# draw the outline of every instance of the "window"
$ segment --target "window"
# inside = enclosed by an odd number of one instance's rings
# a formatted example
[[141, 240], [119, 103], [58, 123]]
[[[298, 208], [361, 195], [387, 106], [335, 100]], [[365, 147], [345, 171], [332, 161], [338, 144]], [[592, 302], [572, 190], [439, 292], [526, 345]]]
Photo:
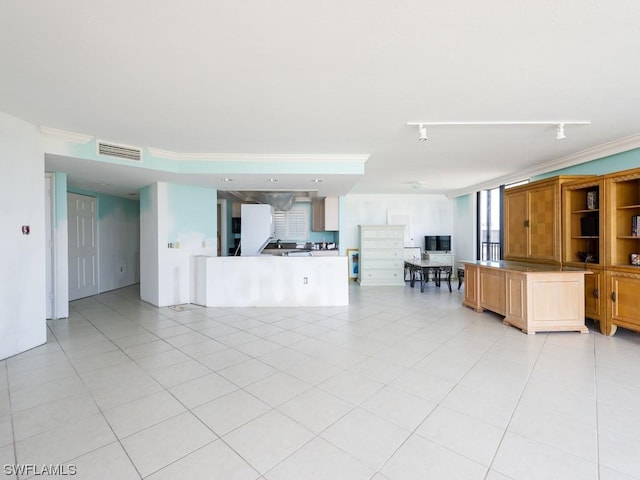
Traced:
[[274, 211], [275, 235], [277, 239], [285, 240], [306, 241], [308, 237], [309, 219], [309, 210], [303, 207], [294, 207], [287, 211]]
[[501, 187], [490, 190], [485, 190], [478, 193], [478, 247], [477, 258], [484, 261], [496, 261], [502, 258], [502, 195], [504, 187]]

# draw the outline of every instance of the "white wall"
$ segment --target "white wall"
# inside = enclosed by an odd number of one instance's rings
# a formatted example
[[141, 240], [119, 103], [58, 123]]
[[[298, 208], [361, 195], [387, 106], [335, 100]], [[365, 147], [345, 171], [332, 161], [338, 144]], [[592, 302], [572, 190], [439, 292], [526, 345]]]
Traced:
[[104, 195], [98, 195], [98, 221], [100, 276], [99, 289], [103, 292], [135, 284], [139, 281], [139, 234], [140, 228], [139, 205], [136, 201]]
[[193, 303], [205, 306], [232, 307], [298, 306], [343, 306], [349, 304], [349, 288], [347, 260], [346, 256], [303, 257], [267, 256], [219, 257], [195, 256], [194, 261], [197, 281]]
[[380, 194], [364, 195], [353, 194], [345, 196], [341, 201], [340, 210], [340, 248], [342, 252], [350, 248], [359, 248], [358, 225], [376, 225], [387, 224], [388, 215], [409, 218], [410, 227], [408, 231], [406, 246], [415, 246], [424, 249], [424, 235], [452, 235], [452, 244], [457, 245], [454, 230], [454, 200], [448, 199], [445, 195], [427, 194], [387, 195]]
[[[46, 339], [46, 300], [45, 235], [44, 156], [37, 127], [0, 112], [0, 160], [3, 172], [0, 176], [0, 235], [4, 254], [0, 256], [0, 360], [44, 343]], [[29, 225], [30, 235], [23, 235], [21, 229], [22, 225]]]
[[158, 223], [158, 184], [153, 184], [140, 190], [140, 293], [141, 299], [153, 305], [159, 305], [159, 286], [158, 253], [160, 242], [158, 235], [159, 230]]
[[477, 235], [476, 220], [477, 214], [476, 203], [476, 195], [472, 194], [459, 197], [455, 199], [454, 230], [453, 247], [456, 253], [456, 261], [469, 260], [476, 260], [477, 247]]

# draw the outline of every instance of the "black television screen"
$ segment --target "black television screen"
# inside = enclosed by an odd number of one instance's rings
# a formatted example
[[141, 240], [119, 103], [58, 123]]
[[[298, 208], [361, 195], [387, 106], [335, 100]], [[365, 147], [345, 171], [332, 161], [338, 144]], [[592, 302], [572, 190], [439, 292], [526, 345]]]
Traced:
[[425, 236], [425, 251], [451, 251], [451, 235], [431, 235], [429, 236]]
[[425, 236], [425, 251], [435, 251], [436, 249], [436, 236]]
[[451, 238], [448, 234], [444, 236], [437, 236], [436, 241], [436, 246], [437, 246], [436, 250], [441, 251], [451, 251]]

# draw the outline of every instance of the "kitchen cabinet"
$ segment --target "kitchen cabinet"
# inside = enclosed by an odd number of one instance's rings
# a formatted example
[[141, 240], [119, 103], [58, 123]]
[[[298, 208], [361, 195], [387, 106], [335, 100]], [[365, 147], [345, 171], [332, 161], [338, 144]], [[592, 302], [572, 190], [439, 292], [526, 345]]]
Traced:
[[372, 285], [404, 285], [404, 225], [360, 225], [359, 282], [361, 286]]
[[551, 263], [561, 263], [562, 259], [561, 250], [562, 228], [561, 221], [561, 185], [566, 182], [583, 178], [585, 176], [557, 176], [551, 178], [508, 189], [504, 193], [504, 221], [505, 229], [504, 236], [505, 260]]
[[338, 197], [325, 197], [323, 198], [316, 198], [312, 200], [312, 231], [339, 231], [339, 206]]

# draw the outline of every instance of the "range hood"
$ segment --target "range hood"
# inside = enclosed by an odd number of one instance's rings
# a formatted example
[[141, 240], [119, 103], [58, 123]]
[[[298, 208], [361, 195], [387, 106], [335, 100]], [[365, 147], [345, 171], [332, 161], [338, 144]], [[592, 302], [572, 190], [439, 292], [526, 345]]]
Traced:
[[295, 201], [300, 201], [300, 197], [310, 200], [310, 192], [295, 192], [279, 191], [275, 192], [265, 191], [226, 191], [227, 194], [245, 203], [254, 202], [252, 203], [267, 204], [273, 206], [276, 211], [287, 211], [291, 209]]

